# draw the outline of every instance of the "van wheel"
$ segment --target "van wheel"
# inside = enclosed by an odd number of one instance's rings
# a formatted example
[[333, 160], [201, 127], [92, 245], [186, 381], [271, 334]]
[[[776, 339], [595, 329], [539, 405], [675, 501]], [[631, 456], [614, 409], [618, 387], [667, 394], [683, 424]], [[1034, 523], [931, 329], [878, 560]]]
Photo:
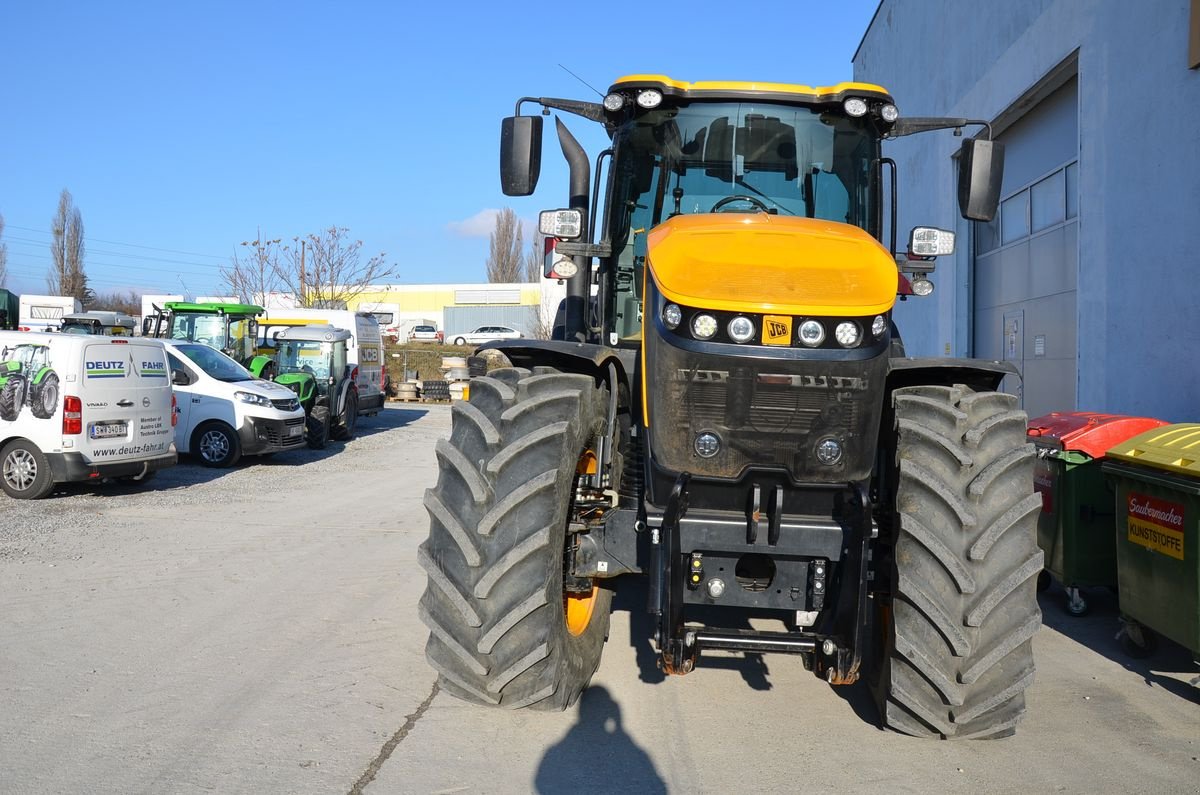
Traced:
[[9, 376], [0, 392], [0, 419], [10, 422], [16, 420], [24, 401], [27, 384], [26, 377], [17, 373]]
[[240, 443], [236, 433], [226, 424], [219, 422], [212, 422], [201, 426], [195, 433], [192, 448], [206, 467], [224, 468], [233, 466], [241, 457]]
[[54, 486], [48, 459], [35, 445], [19, 438], [5, 446], [0, 454], [0, 487], [11, 497], [18, 499], [39, 499], [48, 495]]
[[31, 391], [31, 409], [34, 416], [40, 419], [47, 419], [53, 417], [58, 407], [60, 389], [58, 375], [51, 370], [39, 383], [34, 384]]

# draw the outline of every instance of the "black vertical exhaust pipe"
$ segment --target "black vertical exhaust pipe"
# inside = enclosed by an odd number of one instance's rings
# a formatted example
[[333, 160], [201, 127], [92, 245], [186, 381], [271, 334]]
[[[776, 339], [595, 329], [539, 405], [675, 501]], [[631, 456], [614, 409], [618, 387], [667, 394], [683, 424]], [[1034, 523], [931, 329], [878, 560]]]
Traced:
[[[556, 128], [563, 154], [569, 166], [569, 208], [580, 210], [582, 217], [580, 243], [591, 242], [591, 233], [588, 227], [589, 213], [590, 166], [587, 153], [556, 115]], [[567, 341], [586, 342], [588, 333], [588, 306], [590, 298], [590, 258], [578, 255], [572, 258], [577, 266], [577, 273], [567, 279], [567, 291], [564, 316], [564, 336]]]

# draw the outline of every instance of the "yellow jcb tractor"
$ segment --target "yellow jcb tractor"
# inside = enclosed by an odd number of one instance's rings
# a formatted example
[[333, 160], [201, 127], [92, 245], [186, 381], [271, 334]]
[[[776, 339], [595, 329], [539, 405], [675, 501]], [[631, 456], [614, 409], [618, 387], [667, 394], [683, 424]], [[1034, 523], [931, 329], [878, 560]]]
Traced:
[[[914, 228], [905, 251], [895, 250], [895, 164], [882, 153], [887, 138], [985, 123], [967, 119], [901, 118], [884, 88], [855, 82], [822, 88], [771, 83], [685, 83], [654, 74], [620, 78], [600, 103], [524, 97], [501, 129], [501, 182], [506, 195], [531, 195], [540, 171], [542, 117], [520, 114], [524, 103], [570, 113], [605, 126], [612, 143], [593, 163], [559, 118], [555, 125], [571, 173], [567, 207], [541, 213], [540, 231], [554, 240], [546, 275], [566, 281], [567, 296], [554, 339], [492, 342], [514, 365], [471, 380], [468, 402], [454, 404], [451, 436], [437, 445], [438, 482], [424, 497], [432, 528], [418, 555], [429, 580], [419, 610], [430, 631], [426, 654], [445, 690], [469, 702], [511, 708], [564, 709], [576, 700], [599, 665], [617, 579], [645, 575], [661, 669], [686, 675], [709, 650], [797, 654], [807, 669], [836, 686], [867, 678], [887, 728], [925, 738], [993, 738], [1015, 731], [1034, 672], [1030, 641], [1040, 622], [1034, 583], [1043, 563], [1033, 530], [1041, 502], [1032, 487], [1032, 453], [1016, 398], [996, 391], [1013, 369], [999, 361], [906, 358], [891, 313], [900, 293], [928, 294], [934, 257], [953, 251], [953, 233], [930, 227]], [[965, 139], [959, 157], [959, 205], [965, 218], [988, 221], [996, 211], [1003, 158], [990, 135]]]

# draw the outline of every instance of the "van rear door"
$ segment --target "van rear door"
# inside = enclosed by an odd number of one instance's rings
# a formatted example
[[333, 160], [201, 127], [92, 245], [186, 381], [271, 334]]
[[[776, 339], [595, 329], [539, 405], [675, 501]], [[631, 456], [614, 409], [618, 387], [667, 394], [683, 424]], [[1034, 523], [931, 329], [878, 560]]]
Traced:
[[172, 392], [164, 346], [156, 341], [133, 339], [100, 339], [85, 346], [82, 396], [83, 430], [80, 452], [93, 464], [145, 459], [170, 453], [174, 436], [171, 403]]

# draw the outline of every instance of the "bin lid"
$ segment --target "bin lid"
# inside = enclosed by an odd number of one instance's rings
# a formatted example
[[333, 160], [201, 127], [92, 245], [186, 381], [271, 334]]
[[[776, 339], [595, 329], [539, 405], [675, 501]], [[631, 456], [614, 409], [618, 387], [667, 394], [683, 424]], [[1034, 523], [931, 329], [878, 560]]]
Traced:
[[1108, 457], [1131, 463], [1194, 477], [1200, 477], [1200, 423], [1168, 424], [1119, 443], [1107, 452]]
[[1055, 444], [1063, 449], [1083, 452], [1094, 458], [1100, 458], [1115, 445], [1151, 429], [1166, 425], [1165, 421], [1149, 418], [1081, 411], [1073, 412], [1055, 412], [1029, 420], [1027, 433], [1030, 441]]

